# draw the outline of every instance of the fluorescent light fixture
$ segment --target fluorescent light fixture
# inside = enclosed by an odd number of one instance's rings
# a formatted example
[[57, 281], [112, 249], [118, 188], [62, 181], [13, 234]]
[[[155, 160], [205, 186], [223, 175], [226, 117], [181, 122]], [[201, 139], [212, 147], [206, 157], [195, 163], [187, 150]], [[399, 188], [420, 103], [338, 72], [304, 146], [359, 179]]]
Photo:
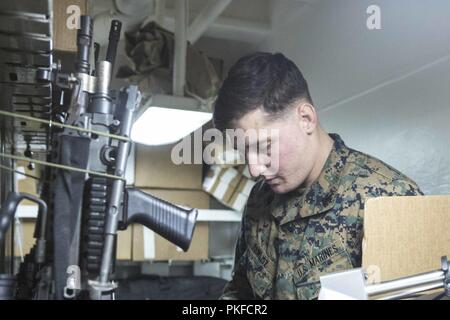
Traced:
[[212, 114], [203, 112], [166, 108], [151, 106], [136, 120], [133, 126], [131, 134], [131, 138], [134, 142], [149, 145], [161, 145], [175, 143], [188, 135], [212, 119]]

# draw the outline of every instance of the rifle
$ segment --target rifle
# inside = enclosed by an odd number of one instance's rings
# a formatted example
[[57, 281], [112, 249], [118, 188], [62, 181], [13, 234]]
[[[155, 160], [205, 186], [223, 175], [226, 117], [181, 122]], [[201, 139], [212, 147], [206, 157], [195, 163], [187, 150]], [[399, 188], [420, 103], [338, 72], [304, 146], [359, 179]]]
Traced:
[[113, 299], [117, 284], [112, 279], [115, 263], [115, 249], [118, 230], [124, 230], [134, 223], [144, 225], [184, 250], [188, 250], [194, 230], [197, 216], [197, 209], [184, 209], [134, 188], [126, 187], [125, 171], [132, 143], [130, 136], [135, 114], [140, 103], [140, 92], [136, 86], [130, 85], [117, 92], [111, 91], [110, 84], [121, 28], [121, 21], [112, 20], [109, 36], [109, 42], [105, 60], [98, 61], [98, 47], [96, 43], [95, 70], [91, 70], [89, 61], [93, 30], [93, 20], [88, 16], [81, 16], [77, 38], [77, 55], [74, 74], [63, 74], [58, 65], [51, 69], [41, 69], [37, 74], [39, 81], [50, 82], [55, 88], [54, 92], [70, 92], [70, 102], [68, 106], [61, 106], [53, 116], [51, 132], [51, 152], [41, 164], [46, 166], [46, 180], [51, 182], [44, 185], [41, 199], [25, 194], [11, 193], [0, 209], [0, 246], [15, 214], [18, 203], [25, 198], [40, 204], [35, 236], [38, 240], [21, 265], [17, 279], [17, 291], [13, 297], [20, 299]]

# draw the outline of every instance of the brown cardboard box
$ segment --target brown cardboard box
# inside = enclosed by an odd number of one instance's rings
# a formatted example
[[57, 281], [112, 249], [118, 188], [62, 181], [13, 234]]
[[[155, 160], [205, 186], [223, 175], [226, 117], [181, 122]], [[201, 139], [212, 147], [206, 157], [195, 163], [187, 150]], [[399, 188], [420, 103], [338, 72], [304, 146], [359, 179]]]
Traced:
[[238, 211], [243, 211], [251, 190], [254, 186], [255, 182], [242, 173], [245, 169], [245, 166], [235, 167], [224, 167], [215, 165], [210, 167], [203, 181], [203, 189], [210, 194], [216, 199], [228, 207]]
[[73, 15], [73, 11], [67, 12], [68, 7], [72, 5], [78, 6], [80, 10], [80, 15], [86, 14], [87, 8], [87, 0], [54, 0], [53, 3], [53, 49], [63, 51], [76, 52], [77, 48], [76, 41], [77, 29], [69, 29], [66, 24], [69, 17]]
[[138, 225], [133, 225], [133, 261], [139, 261], [152, 260], [157, 261], [180, 260], [203, 260], [208, 259], [209, 253], [209, 248], [208, 244], [209, 238], [209, 227], [207, 222], [197, 222], [194, 232], [193, 238], [188, 252], [184, 252], [173, 244], [148, 229]]
[[369, 281], [385, 281], [397, 278], [440, 269], [440, 257], [446, 255], [450, 258], [450, 196], [415, 196], [413, 197], [385, 197], [370, 199], [365, 203], [364, 224], [363, 255], [363, 266], [367, 271], [370, 277]]
[[[38, 192], [38, 180], [18, 174], [16, 174], [17, 180], [17, 185], [18, 191], [22, 193], [26, 193], [37, 196], [39, 197]], [[23, 161], [18, 161], [16, 166], [16, 170], [39, 178], [40, 176], [40, 171], [39, 166], [36, 166], [34, 170], [28, 170], [28, 163]], [[37, 206], [37, 204], [28, 200], [23, 200], [19, 205], [28, 205]]]
[[206, 192], [199, 190], [187, 190], [165, 189], [140, 189], [144, 192], [148, 193], [161, 199], [172, 203], [181, 206], [192, 208], [205, 209], [209, 209], [209, 202], [210, 196]]
[[[155, 260], [157, 261], [172, 260], [199, 260], [208, 259], [209, 253], [209, 226], [207, 222], [198, 222], [195, 228], [193, 238], [189, 250], [185, 253], [171, 243], [160, 236], [140, 225], [133, 225], [133, 261]], [[162, 199], [178, 205], [194, 208], [205, 209], [209, 209], [209, 195], [205, 192], [201, 191], [187, 190], [148, 189], [142, 190]]]
[[126, 230], [120, 231], [118, 231], [117, 236], [117, 238], [116, 259], [121, 260], [131, 260], [132, 258], [132, 246], [133, 234], [133, 230], [132, 226], [129, 226]]
[[[21, 221], [20, 228], [16, 228], [17, 236], [16, 234], [16, 239], [20, 239], [22, 246], [22, 251], [20, 248], [19, 241], [15, 240], [15, 256], [27, 255], [30, 251], [35, 242], [34, 235], [35, 224], [35, 219], [22, 219]], [[117, 260], [131, 260], [132, 240], [132, 228], [130, 227], [126, 230], [118, 232], [117, 248], [116, 255]]]
[[172, 162], [171, 157], [171, 153], [172, 149], [175, 144], [170, 145], [154, 146], [150, 146], [136, 145], [136, 152], [135, 175], [135, 186], [139, 187], [152, 188], [188, 189], [202, 190], [202, 165], [198, 164], [183, 164], [177, 165]]

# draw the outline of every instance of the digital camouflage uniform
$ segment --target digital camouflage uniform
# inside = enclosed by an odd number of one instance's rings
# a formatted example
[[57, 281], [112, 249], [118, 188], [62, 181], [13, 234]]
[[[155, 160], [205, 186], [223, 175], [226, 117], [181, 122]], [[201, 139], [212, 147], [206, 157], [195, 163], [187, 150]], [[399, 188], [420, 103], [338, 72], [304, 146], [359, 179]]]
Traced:
[[327, 273], [360, 267], [362, 256], [361, 251], [363, 232], [363, 214], [365, 199], [372, 197], [408, 195], [418, 195], [422, 193], [417, 185], [410, 179], [395, 169], [375, 158], [347, 147], [338, 135], [330, 134], [334, 141], [333, 148], [317, 180], [308, 188], [299, 188], [285, 194], [276, 194], [266, 185], [259, 190], [257, 185], [252, 191], [243, 216], [241, 233], [236, 246], [235, 261], [232, 280], [225, 287], [221, 299], [316, 299], [320, 289], [319, 276]]

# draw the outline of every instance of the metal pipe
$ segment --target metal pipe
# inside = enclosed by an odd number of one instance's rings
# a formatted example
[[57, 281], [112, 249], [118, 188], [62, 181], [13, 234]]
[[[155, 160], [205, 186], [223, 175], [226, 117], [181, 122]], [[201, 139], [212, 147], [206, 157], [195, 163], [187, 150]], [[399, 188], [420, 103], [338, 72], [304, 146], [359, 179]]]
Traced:
[[[119, 212], [126, 180], [122, 180], [115, 180], [112, 185], [110, 200], [108, 204], [107, 219], [105, 229], [105, 238], [100, 271], [100, 284], [105, 285], [108, 283], [111, 270], [114, 248], [115, 239], [118, 227]], [[126, 136], [130, 135], [133, 123], [133, 118], [136, 105], [140, 100], [138, 91], [136, 86], [132, 86], [128, 88], [127, 102], [121, 125], [121, 135]], [[118, 147], [117, 156], [115, 167], [115, 175], [124, 178], [127, 161], [132, 142], [126, 141], [128, 142], [120, 142]]]
[[118, 20], [114, 20], [111, 22], [111, 26], [109, 36], [109, 41], [107, 49], [106, 60], [107, 61], [111, 63], [111, 73], [113, 72], [117, 49], [120, 38], [122, 23]]
[[231, 2], [231, 0], [217, 0], [213, 1], [209, 1], [207, 6], [199, 13], [191, 24], [188, 29], [188, 35], [187, 40], [192, 44], [196, 42], [209, 27], [220, 15]]
[[187, 42], [187, 32], [186, 28], [187, 24], [187, 0], [175, 0], [175, 46], [173, 74], [173, 95], [178, 96], [184, 96], [184, 89], [186, 78], [186, 64]]
[[111, 79], [112, 69], [112, 63], [108, 61], [99, 61], [98, 63], [97, 61], [96, 72], [97, 78], [95, 90], [95, 93], [98, 94], [108, 95], [109, 93], [109, 88]]
[[92, 113], [111, 114], [113, 113], [113, 108], [112, 99], [109, 93], [111, 79], [112, 65], [109, 61], [98, 61], [96, 69], [96, 83], [95, 92], [88, 107], [88, 111]]
[[404, 298], [418, 293], [436, 289], [444, 287], [442, 281], [437, 281], [432, 283], [426, 285], [415, 287], [405, 290], [401, 292], [379, 298], [378, 300], [392, 300]]
[[366, 291], [369, 297], [372, 296], [379, 295], [392, 292], [410, 288], [416, 286], [425, 285], [441, 281], [441, 286], [443, 286], [443, 282], [445, 278], [445, 275], [443, 271], [435, 271], [431, 272], [425, 273], [419, 275], [407, 277], [399, 279], [372, 285], [366, 287]]
[[90, 16], [80, 16], [80, 28], [77, 32], [77, 47], [78, 49], [77, 54], [77, 58], [75, 64], [75, 68], [76, 72], [88, 74], [90, 73], [90, 66], [89, 62], [90, 56], [90, 48], [92, 39], [93, 29], [93, 22]]

